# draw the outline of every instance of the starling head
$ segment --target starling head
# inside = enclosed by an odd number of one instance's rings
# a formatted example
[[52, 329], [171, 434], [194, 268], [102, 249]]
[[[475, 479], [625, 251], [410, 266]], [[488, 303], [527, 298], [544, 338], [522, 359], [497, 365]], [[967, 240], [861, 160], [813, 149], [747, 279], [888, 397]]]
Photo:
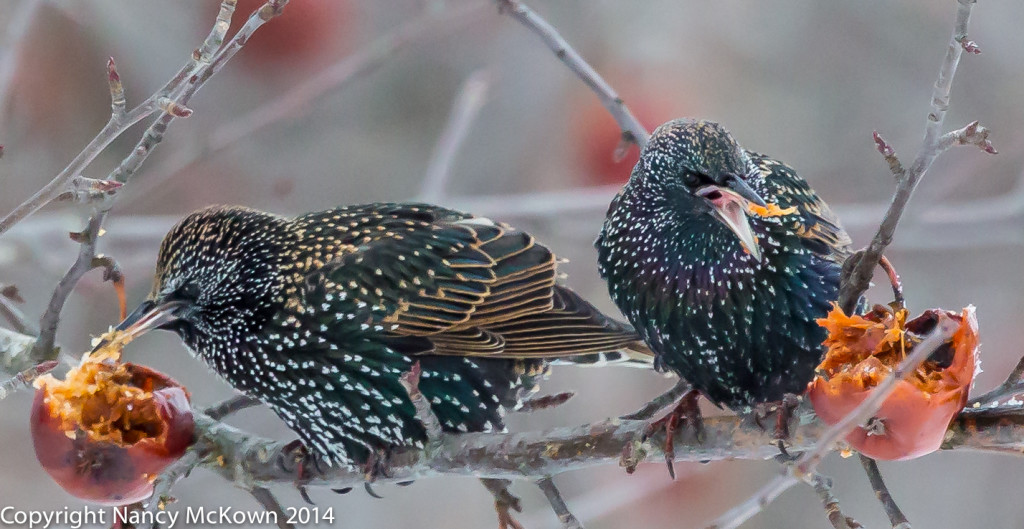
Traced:
[[760, 259], [760, 253], [746, 213], [748, 202], [764, 207], [766, 202], [748, 185], [748, 179], [755, 178], [758, 172], [750, 157], [726, 129], [716, 122], [703, 120], [677, 119], [666, 123], [656, 129], [642, 153], [631, 180], [641, 185], [654, 185], [660, 188], [660, 192], [668, 196], [679, 210], [697, 214], [706, 213], [727, 226], [739, 239], [742, 244], [756, 259]]
[[135, 336], [156, 328], [176, 331], [192, 350], [207, 355], [214, 355], [256, 331], [272, 316], [283, 301], [282, 293], [286, 285], [287, 253], [284, 249], [289, 236], [286, 220], [270, 214], [239, 207], [210, 207], [189, 215], [172, 228], [163, 241], [158, 256], [153, 288], [147, 299], [117, 327]]

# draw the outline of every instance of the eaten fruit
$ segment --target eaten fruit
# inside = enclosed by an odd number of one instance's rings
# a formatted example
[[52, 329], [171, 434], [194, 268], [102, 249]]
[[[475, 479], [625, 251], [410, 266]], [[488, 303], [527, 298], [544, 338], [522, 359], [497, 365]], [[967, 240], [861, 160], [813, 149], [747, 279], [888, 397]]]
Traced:
[[147, 367], [119, 361], [121, 348], [127, 342], [115, 331], [104, 338], [108, 344], [84, 357], [80, 365], [68, 372], [63, 381], [47, 374], [35, 380], [37, 390], [31, 413], [31, 431], [37, 459], [54, 480], [68, 492], [79, 498], [108, 505], [120, 505], [143, 500], [152, 494], [154, 480], [161, 470], [181, 456], [192, 442], [194, 425], [187, 391], [170, 377]]
[[837, 307], [817, 322], [829, 332], [824, 344], [829, 348], [825, 358], [817, 369], [817, 377], [810, 383], [808, 394], [817, 415], [827, 424], [834, 424], [854, 410], [881, 381], [888, 377], [906, 356], [944, 319], [952, 319], [958, 326], [952, 338], [940, 347], [907, 378], [898, 382], [894, 392], [886, 399], [871, 421], [851, 432], [845, 439], [851, 446], [863, 454], [876, 459], [895, 460], [915, 458], [938, 449], [951, 420], [965, 406], [976, 369], [978, 344], [977, 323], [973, 307], [966, 307], [960, 314], [936, 309], [926, 311], [920, 316], [907, 322], [907, 309], [894, 310], [883, 306], [877, 306], [865, 316], [847, 316]]

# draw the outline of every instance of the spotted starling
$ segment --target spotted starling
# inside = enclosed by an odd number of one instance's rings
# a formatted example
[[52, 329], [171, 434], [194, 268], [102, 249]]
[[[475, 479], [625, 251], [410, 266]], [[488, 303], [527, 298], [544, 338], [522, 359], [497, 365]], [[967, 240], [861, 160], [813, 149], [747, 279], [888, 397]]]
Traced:
[[364, 465], [398, 447], [423, 446], [427, 434], [399, 377], [419, 362], [419, 388], [445, 431], [474, 432], [501, 429], [505, 407], [514, 407], [552, 360], [585, 363], [606, 360], [643, 363], [652, 357], [631, 327], [608, 318], [567, 288], [556, 284], [556, 257], [529, 234], [485, 218], [424, 204], [376, 203], [315, 212], [292, 219], [240, 207], [212, 207], [191, 213], [169, 231], [160, 248], [152, 293], [119, 327], [133, 336], [154, 328], [176, 331], [189, 349], [235, 388], [266, 403], [296, 432], [306, 447], [329, 464]]
[[814, 320], [825, 315], [838, 293], [841, 264], [849, 254], [851, 241], [830, 209], [792, 168], [767, 156], [743, 149], [721, 125], [709, 121], [682, 119], [666, 123], [655, 131], [623, 190], [612, 200], [602, 231], [595, 244], [599, 253], [599, 269], [613, 299], [656, 355], [656, 363], [680, 375], [714, 403], [738, 410], [803, 392], [821, 358], [824, 332]]

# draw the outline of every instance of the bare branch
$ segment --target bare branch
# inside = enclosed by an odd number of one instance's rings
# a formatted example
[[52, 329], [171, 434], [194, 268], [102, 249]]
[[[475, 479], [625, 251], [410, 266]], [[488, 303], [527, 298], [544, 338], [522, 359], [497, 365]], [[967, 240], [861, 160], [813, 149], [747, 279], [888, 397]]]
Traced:
[[203, 413], [216, 420], [221, 420], [226, 417], [239, 411], [262, 404], [258, 399], [244, 395], [237, 395], [215, 405], [208, 407]]
[[583, 529], [583, 525], [571, 512], [561, 496], [560, 492], [553, 482], [552, 478], [548, 477], [544, 477], [536, 481], [538, 486], [545, 495], [560, 521], [563, 529]]
[[25, 301], [21, 298], [16, 285], [6, 285], [0, 284], [0, 315], [7, 319], [14, 330], [21, 334], [34, 335], [38, 334], [38, 330], [32, 322], [28, 320], [20, 309], [14, 304]]
[[3, 48], [5, 52], [0, 60], [0, 127], [7, 123], [6, 114], [7, 103], [12, 83], [28, 32], [43, 0], [21, 0], [18, 4], [9, 20], [3, 39]]
[[297, 84], [282, 95], [242, 116], [217, 127], [200, 145], [186, 150], [170, 159], [154, 170], [138, 187], [141, 193], [145, 193], [192, 167], [198, 162], [235, 145], [240, 141], [273, 124], [302, 116], [316, 99], [346, 87], [352, 82], [377, 69], [388, 59], [409, 45], [428, 37], [477, 20], [482, 11], [483, 4], [471, 3], [465, 6], [438, 14], [432, 11], [376, 39], [363, 48], [321, 71], [314, 76]]
[[649, 136], [648, 132], [627, 107], [622, 99], [612, 88], [567, 42], [550, 23], [524, 4], [516, 0], [496, 0], [500, 12], [511, 16], [539, 37], [550, 50], [578, 77], [598, 96], [602, 104], [618, 123], [622, 133], [622, 141], [635, 143], [642, 148], [646, 145]]
[[854, 519], [843, 514], [837, 498], [832, 494], [832, 480], [818, 473], [814, 473], [809, 482], [819, 496], [821, 500], [826, 513], [826, 517], [835, 529], [859, 529], [864, 527]]
[[[124, 90], [112, 60], [108, 64], [108, 78], [111, 94], [113, 112], [107, 127], [90, 144], [62, 173], [32, 198], [9, 215], [12, 224], [51, 201], [73, 178], [65, 175], [71, 168], [83, 169], [104, 147], [125, 129], [119, 126], [139, 114], [139, 120], [157, 110], [164, 111], [150, 126], [128, 156], [108, 175], [107, 180], [125, 184], [162, 140], [167, 127], [173, 119], [190, 115], [191, 111], [185, 106], [189, 100], [241, 47], [244, 42], [264, 23], [280, 13], [287, 0], [271, 0], [249, 18], [245, 24], [226, 45], [222, 46], [236, 0], [223, 0], [217, 19], [210, 33], [183, 68], [161, 89], [140, 106], [125, 114], [120, 100], [124, 98]], [[81, 245], [77, 259], [58, 284], [41, 319], [39, 340], [33, 349], [32, 357], [41, 361], [55, 358], [54, 340], [62, 309], [69, 295], [82, 276], [95, 266], [97, 240], [102, 233], [102, 225], [112, 204], [108, 201], [101, 207], [96, 208], [81, 235]], [[0, 235], [6, 230], [5, 219], [0, 224]]]
[[58, 361], [46, 361], [19, 373], [10, 379], [0, 383], [0, 401], [18, 390], [29, 387], [34, 379], [52, 370], [58, 365]]
[[490, 84], [490, 75], [486, 70], [482, 69], [474, 72], [465, 80], [453, 104], [448, 121], [438, 141], [426, 171], [419, 198], [422, 202], [439, 202], [443, 195], [451, 170], [452, 163], [485, 101]]
[[[898, 181], [897, 188], [889, 207], [870, 244], [850, 258], [844, 269], [839, 300], [840, 307], [848, 313], [852, 313], [857, 301], [870, 284], [874, 269], [887, 246], [891, 243], [901, 217], [916, 187], [937, 156], [944, 150], [942, 146], [942, 126], [948, 108], [952, 83], [960, 58], [964, 49], [959, 38], [966, 35], [971, 9], [975, 0], [959, 0], [955, 26], [948, 48], [932, 93], [930, 111], [927, 118], [924, 138], [913, 163], [907, 170], [897, 174]], [[892, 168], [894, 167], [889, 156], [883, 153]], [[879, 144], [880, 151], [885, 140]], [[881, 139], [876, 135], [876, 142]]]
[[911, 373], [939, 347], [950, 339], [957, 328], [956, 322], [950, 318], [942, 315], [937, 324], [936, 329], [914, 348], [913, 352], [905, 358], [889, 376], [876, 386], [864, 400], [852, 411], [823, 433], [812, 449], [805, 451], [792, 465], [786, 465], [783, 473], [775, 478], [747, 500], [727, 512], [708, 527], [718, 529], [734, 529], [764, 508], [780, 495], [798, 482], [808, 480], [813, 474], [817, 466], [827, 453], [832, 451], [836, 443], [855, 428], [865, 423], [879, 409], [886, 399], [896, 388], [898, 383], [904, 379]]
[[979, 125], [979, 121], [974, 121], [962, 128], [944, 134], [939, 140], [937, 147], [940, 151], [945, 151], [955, 145], [974, 145], [989, 154], [998, 154], [992, 143], [988, 139], [989, 129]]
[[294, 529], [294, 525], [288, 522], [289, 517], [282, 506], [270, 490], [262, 487], [253, 487], [249, 492], [263, 508], [269, 512], [276, 514], [277, 526], [281, 529]]
[[910, 523], [891, 495], [882, 477], [876, 461], [864, 455], [860, 455], [860, 459], [876, 497], [882, 505], [889, 519], [893, 529], [911, 529]]

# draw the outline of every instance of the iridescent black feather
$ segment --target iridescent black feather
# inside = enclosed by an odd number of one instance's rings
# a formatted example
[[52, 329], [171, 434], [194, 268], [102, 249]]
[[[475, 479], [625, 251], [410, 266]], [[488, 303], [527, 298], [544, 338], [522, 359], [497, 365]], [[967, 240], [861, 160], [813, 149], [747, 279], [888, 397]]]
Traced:
[[[659, 364], [681, 375], [715, 403], [735, 408], [780, 399], [786, 393], [802, 393], [821, 357], [824, 332], [815, 322], [837, 297], [841, 264], [849, 252], [850, 240], [831, 211], [793, 169], [769, 157], [744, 150], [720, 124], [706, 121], [678, 120], [663, 125], [653, 134], [626, 186], [613, 201], [598, 241], [599, 267], [613, 299], [655, 353]], [[761, 198], [788, 212], [771, 218], [749, 214], [749, 223], [760, 252], [760, 260], [746, 250], [732, 230], [714, 216], [706, 200], [694, 192], [694, 186], [718, 183], [721, 175], [740, 175]]]
[[366, 462], [373, 454], [397, 447], [423, 445], [427, 434], [398, 378], [418, 361], [422, 367], [419, 387], [445, 430], [455, 432], [501, 430], [504, 409], [516, 406], [523, 392], [531, 390], [552, 359], [592, 362], [594, 358], [643, 362], [651, 356], [630, 326], [615, 322], [555, 281], [557, 259], [530, 235], [490, 220], [434, 206], [414, 204], [368, 204], [318, 212], [291, 219], [240, 207], [213, 207], [190, 214], [167, 233], [160, 249], [154, 287], [146, 306], [174, 304], [177, 319], [163, 326], [177, 332], [189, 348], [236, 388], [265, 402], [316, 452], [329, 462], [349, 465]]

